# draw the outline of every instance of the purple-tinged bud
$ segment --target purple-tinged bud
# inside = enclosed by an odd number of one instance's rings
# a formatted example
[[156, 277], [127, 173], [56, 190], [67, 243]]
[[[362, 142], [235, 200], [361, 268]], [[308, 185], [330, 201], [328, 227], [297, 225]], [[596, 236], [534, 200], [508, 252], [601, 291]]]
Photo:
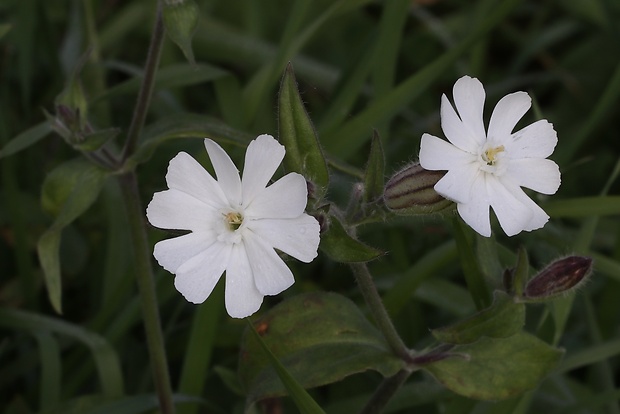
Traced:
[[390, 178], [385, 186], [383, 198], [386, 207], [393, 212], [400, 215], [405, 215], [428, 214], [445, 210], [453, 206], [453, 202], [439, 195], [434, 189], [435, 184], [445, 175], [445, 172], [439, 171], [431, 171], [423, 169], [418, 162], [409, 165]]
[[562, 294], [567, 293], [577, 288], [586, 281], [591, 273], [593, 261], [590, 257], [576, 256], [570, 256], [565, 258], [554, 261], [530, 280], [526, 284], [522, 299], [526, 301], [531, 300], [536, 301], [550, 299]]

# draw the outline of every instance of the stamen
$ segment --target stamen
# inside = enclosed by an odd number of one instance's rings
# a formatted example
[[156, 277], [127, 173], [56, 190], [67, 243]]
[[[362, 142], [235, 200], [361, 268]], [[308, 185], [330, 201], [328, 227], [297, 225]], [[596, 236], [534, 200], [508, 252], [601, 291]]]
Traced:
[[504, 151], [505, 147], [502, 145], [499, 146], [494, 148], [487, 148], [482, 155], [483, 160], [487, 163], [487, 165], [491, 166], [495, 165], [496, 159], [497, 154]]
[[243, 222], [243, 218], [241, 214], [237, 212], [229, 212], [224, 215], [225, 220], [229, 227], [231, 231], [235, 231], [236, 230], [240, 227]]

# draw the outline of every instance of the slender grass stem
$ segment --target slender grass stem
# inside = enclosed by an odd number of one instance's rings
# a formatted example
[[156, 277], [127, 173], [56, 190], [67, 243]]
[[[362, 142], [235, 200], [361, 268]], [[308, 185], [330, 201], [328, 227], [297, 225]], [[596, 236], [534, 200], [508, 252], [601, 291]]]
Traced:
[[172, 391], [162, 331], [151, 262], [151, 258], [145, 231], [146, 227], [144, 219], [143, 207], [138, 191], [137, 178], [134, 171], [118, 177], [126, 207], [135, 260], [135, 270], [143, 316], [147, 342], [154, 381], [160, 404], [161, 414], [174, 414], [175, 410], [172, 397]]

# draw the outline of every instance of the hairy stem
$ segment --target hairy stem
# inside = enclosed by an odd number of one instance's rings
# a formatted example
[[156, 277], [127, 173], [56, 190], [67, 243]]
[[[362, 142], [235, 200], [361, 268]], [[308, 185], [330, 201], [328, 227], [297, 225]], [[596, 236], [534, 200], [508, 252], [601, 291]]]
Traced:
[[366, 263], [351, 263], [350, 265], [365, 300], [377, 324], [395, 355], [407, 362], [411, 362], [411, 355], [409, 350], [406, 346], [397, 332], [390, 318], [373, 281], [372, 276], [369, 271]]
[[160, 404], [161, 414], [171, 414], [175, 413], [172, 395], [172, 391], [162, 331], [151, 262], [151, 257], [146, 234], [146, 227], [142, 202], [139, 195], [135, 172], [130, 172], [118, 177], [124, 200], [129, 222], [129, 227], [135, 258], [135, 272], [140, 295], [140, 299], [152, 372], [156, 390]]
[[123, 150], [122, 157], [123, 162], [132, 155], [136, 148], [138, 139], [142, 131], [154, 88], [155, 75], [158, 67], [160, 58], [164, 32], [162, 17], [161, 3], [158, 2], [157, 16], [153, 30], [141, 86], [131, 122]]

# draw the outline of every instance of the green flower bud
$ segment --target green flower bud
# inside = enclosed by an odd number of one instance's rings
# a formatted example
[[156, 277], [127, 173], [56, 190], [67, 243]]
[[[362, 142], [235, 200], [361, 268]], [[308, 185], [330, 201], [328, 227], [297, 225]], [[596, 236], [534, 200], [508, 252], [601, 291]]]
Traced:
[[194, 0], [165, 0], [162, 17], [165, 28], [170, 39], [179, 46], [190, 63], [194, 64], [195, 60], [191, 44], [191, 41], [198, 24], [199, 16], [199, 9]]
[[385, 186], [383, 198], [386, 207], [393, 212], [400, 215], [405, 215], [428, 214], [443, 211], [453, 206], [453, 202], [444, 198], [434, 190], [434, 185], [443, 177], [445, 173], [440, 171], [431, 171], [423, 169], [419, 163], [413, 163], [403, 169], [390, 178]]
[[554, 261], [530, 280], [526, 284], [522, 300], [527, 301], [539, 301], [553, 298], [559, 295], [567, 293], [577, 288], [586, 281], [591, 273], [593, 261], [590, 257], [574, 256], [570, 256], [565, 258]]

